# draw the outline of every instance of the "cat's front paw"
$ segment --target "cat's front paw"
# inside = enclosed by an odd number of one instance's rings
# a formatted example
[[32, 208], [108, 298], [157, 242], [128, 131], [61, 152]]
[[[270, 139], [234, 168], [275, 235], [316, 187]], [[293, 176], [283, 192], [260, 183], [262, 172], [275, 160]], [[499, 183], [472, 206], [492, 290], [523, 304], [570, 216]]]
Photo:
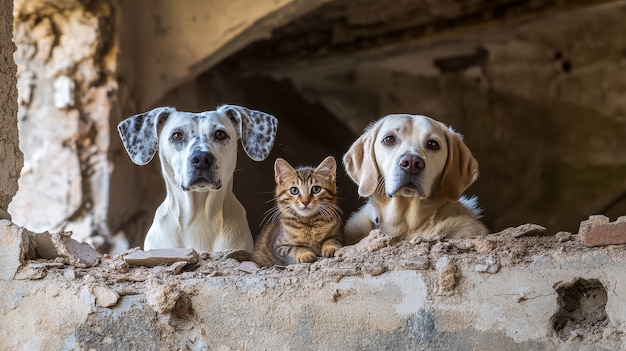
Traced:
[[335, 254], [338, 248], [333, 246], [330, 246], [322, 248], [322, 256], [327, 258], [334, 257]]
[[296, 263], [309, 263], [313, 262], [317, 260], [317, 257], [315, 253], [311, 252], [307, 252], [297, 255], [295, 259]]

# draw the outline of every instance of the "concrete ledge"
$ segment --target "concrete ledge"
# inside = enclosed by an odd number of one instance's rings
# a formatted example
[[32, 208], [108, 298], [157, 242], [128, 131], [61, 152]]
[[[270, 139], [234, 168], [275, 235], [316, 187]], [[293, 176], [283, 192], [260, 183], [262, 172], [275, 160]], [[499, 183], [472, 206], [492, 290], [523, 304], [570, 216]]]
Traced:
[[[239, 269], [241, 262], [201, 252], [198, 263], [188, 265], [181, 271], [165, 266], [119, 269], [121, 257], [104, 257], [97, 267], [79, 268], [66, 263], [44, 265], [48, 274], [36, 280], [1, 281], [0, 311], [6, 316], [0, 320], [0, 348], [19, 350], [44, 349], [96, 349], [100, 350], [181, 349], [203, 350], [312, 349], [370, 350], [391, 349], [471, 350], [480, 349], [515, 350], [617, 350], [626, 347], [623, 331], [626, 321], [626, 253], [621, 245], [589, 249], [574, 235], [520, 237], [505, 232], [480, 240], [405, 242], [390, 246], [356, 245], [342, 249], [335, 258], [278, 269], [262, 269], [252, 274]], [[483, 270], [484, 265], [497, 268]]]

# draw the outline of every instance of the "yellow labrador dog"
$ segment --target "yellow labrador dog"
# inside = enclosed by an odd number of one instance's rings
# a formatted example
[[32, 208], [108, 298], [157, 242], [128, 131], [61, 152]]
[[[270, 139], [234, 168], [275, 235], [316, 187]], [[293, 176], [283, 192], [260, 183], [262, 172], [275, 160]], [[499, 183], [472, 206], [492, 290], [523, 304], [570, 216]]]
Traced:
[[372, 229], [379, 227], [382, 233], [393, 236], [395, 240], [409, 240], [417, 237], [436, 235], [449, 238], [479, 237], [487, 234], [487, 228], [478, 220], [480, 211], [477, 207], [476, 198], [461, 197], [463, 191], [478, 178], [478, 163], [462, 140], [460, 135], [442, 123], [422, 115], [394, 114], [382, 118], [370, 126], [353, 144], [343, 158], [346, 170], [351, 178], [358, 186], [359, 196], [368, 197], [368, 202], [347, 221], [345, 228], [345, 244], [354, 244], [367, 235]]

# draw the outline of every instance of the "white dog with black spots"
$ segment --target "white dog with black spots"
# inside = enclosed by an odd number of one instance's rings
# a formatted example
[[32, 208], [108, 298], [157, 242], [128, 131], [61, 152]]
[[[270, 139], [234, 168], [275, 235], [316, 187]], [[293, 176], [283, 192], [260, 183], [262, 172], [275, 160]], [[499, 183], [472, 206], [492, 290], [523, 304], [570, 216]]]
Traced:
[[144, 250], [159, 248], [192, 248], [198, 251], [222, 251], [230, 249], [243, 249], [249, 252], [253, 251], [253, 239], [247, 222], [245, 209], [233, 193], [233, 175], [236, 165], [237, 143], [240, 139], [247, 156], [256, 161], [261, 161], [268, 156], [274, 143], [277, 127], [277, 119], [269, 114], [234, 105], [222, 105], [215, 110], [196, 113], [178, 111], [172, 107], [160, 107], [128, 118], [119, 123], [118, 128], [124, 146], [134, 164], [144, 165], [151, 161], [158, 150], [167, 193], [163, 202], [156, 211], [154, 220], [144, 240]]

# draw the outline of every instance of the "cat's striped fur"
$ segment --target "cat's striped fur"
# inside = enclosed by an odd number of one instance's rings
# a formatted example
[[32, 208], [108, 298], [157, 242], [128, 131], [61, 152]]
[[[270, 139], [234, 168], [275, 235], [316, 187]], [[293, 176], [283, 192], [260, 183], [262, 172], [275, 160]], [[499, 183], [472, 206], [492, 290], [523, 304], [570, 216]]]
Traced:
[[280, 158], [276, 160], [274, 168], [275, 172], [276, 190], [275, 194], [276, 206], [269, 211], [269, 221], [262, 228], [256, 241], [252, 259], [261, 266], [283, 265], [316, 261], [319, 256], [332, 257], [342, 245], [343, 240], [342, 231], [341, 212], [337, 204], [336, 171], [336, 160], [330, 155], [317, 168], [307, 167], [299, 167], [295, 169], [284, 160]]

